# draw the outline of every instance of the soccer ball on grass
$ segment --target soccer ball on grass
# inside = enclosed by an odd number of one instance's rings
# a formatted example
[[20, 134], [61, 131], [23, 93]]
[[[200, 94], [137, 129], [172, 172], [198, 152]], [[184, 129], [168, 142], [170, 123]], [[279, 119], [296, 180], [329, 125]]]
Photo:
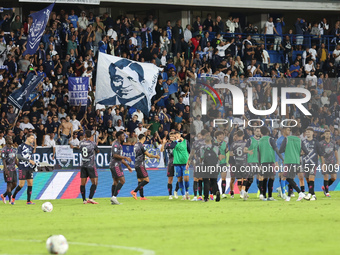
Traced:
[[67, 251], [69, 246], [68, 245], [66, 238], [62, 235], [53, 235], [48, 238], [46, 242], [46, 247], [49, 253], [52, 254], [65, 254]]
[[50, 202], [46, 202], [42, 204], [42, 210], [45, 212], [51, 212], [53, 210], [53, 206]]

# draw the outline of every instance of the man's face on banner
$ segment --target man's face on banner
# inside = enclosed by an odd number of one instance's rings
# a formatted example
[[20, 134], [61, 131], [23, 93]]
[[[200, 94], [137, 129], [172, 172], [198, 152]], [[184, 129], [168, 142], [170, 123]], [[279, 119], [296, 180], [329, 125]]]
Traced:
[[[139, 85], [137, 81], [136, 81], [138, 78], [136, 72], [132, 70], [128, 67], [127, 67], [122, 70], [118, 68], [115, 68], [116, 72], [114, 74], [110, 69], [110, 77], [111, 87], [112, 89], [117, 95], [120, 98], [128, 99], [135, 88]], [[126, 68], [128, 72], [123, 72]], [[132, 77], [131, 75], [135, 75], [137, 77]]]

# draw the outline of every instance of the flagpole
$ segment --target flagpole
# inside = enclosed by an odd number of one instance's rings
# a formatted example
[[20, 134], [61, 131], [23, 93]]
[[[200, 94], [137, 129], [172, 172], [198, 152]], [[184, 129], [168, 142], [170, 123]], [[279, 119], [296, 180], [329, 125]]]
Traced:
[[18, 120], [19, 116], [21, 113], [22, 109], [20, 109], [18, 114], [13, 124], [12, 130], [14, 130], [15, 127]]

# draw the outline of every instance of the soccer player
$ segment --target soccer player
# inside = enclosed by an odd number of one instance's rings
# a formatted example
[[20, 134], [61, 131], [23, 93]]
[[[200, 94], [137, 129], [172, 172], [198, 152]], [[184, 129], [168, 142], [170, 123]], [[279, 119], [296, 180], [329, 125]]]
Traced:
[[[192, 144], [192, 149], [190, 153], [188, 161], [186, 166], [186, 170], [190, 169], [189, 168], [190, 163], [193, 162], [194, 171], [193, 172], [194, 182], [193, 189], [194, 193], [194, 197], [191, 201], [201, 201], [203, 200], [202, 196], [203, 180], [202, 178], [198, 178], [197, 173], [194, 168], [201, 166], [201, 149], [205, 144], [205, 136], [210, 133], [207, 130], [203, 129], [197, 136], [197, 140], [195, 140]], [[199, 196], [197, 199], [197, 192], [198, 191]]]
[[[292, 127], [292, 135], [285, 137], [281, 144], [279, 152], [281, 153], [285, 152], [285, 157], [283, 162], [284, 164], [284, 170], [282, 180], [286, 179], [287, 181], [299, 194], [297, 201], [301, 201], [306, 195], [302, 192], [295, 182], [294, 179], [296, 175], [301, 164], [300, 160], [301, 150], [306, 154], [309, 152], [300, 138], [300, 133], [298, 127]], [[290, 196], [285, 197], [285, 201], [290, 201]], [[285, 128], [285, 134], [288, 134], [288, 130], [291, 128]]]
[[1, 155], [3, 162], [4, 171], [3, 172], [4, 176], [4, 180], [7, 184], [7, 188], [5, 193], [0, 195], [3, 202], [4, 203], [6, 203], [6, 196], [8, 196], [9, 202], [11, 204], [12, 190], [16, 187], [17, 183], [17, 175], [15, 165], [19, 165], [19, 164], [16, 158], [16, 150], [13, 146], [13, 141], [11, 136], [7, 136], [5, 140], [6, 140], [6, 144], [2, 151]]
[[140, 200], [148, 200], [148, 199], [144, 197], [144, 192], [143, 187], [149, 183], [149, 179], [148, 174], [145, 167], [145, 156], [149, 157], [150, 158], [155, 158], [160, 159], [160, 155], [153, 155], [148, 152], [147, 151], [143, 144], [144, 144], [146, 138], [144, 134], [140, 134], [138, 137], [139, 141], [134, 145], [135, 159], [135, 168], [137, 175], [138, 182], [138, 186], [133, 190], [129, 193], [133, 196], [133, 198], [137, 200], [137, 193], [139, 190], [140, 194]]
[[[324, 191], [325, 196], [330, 197], [329, 190], [329, 186], [335, 181], [337, 176], [337, 172], [339, 169], [339, 161], [338, 152], [336, 144], [332, 139], [331, 141], [331, 134], [330, 130], [326, 129], [324, 133], [325, 138], [321, 143], [321, 148], [323, 149], [324, 155], [322, 158], [321, 156], [323, 169], [322, 173], [324, 176], [324, 186], [322, 186], [322, 190]], [[330, 174], [330, 180], [329, 178], [328, 180], [329, 176]]]
[[119, 131], [115, 134], [117, 139], [113, 142], [111, 151], [111, 155], [110, 168], [113, 180], [113, 183], [111, 191], [112, 191], [111, 204], [115, 204], [118, 205], [120, 204], [117, 199], [117, 196], [122, 187], [125, 183], [125, 179], [121, 164], [123, 164], [128, 168], [129, 172], [133, 172], [131, 168], [125, 160], [126, 160], [131, 163], [131, 158], [123, 156], [122, 153], [123, 153], [123, 149], [122, 145], [125, 139], [125, 135], [123, 131]]
[[[276, 161], [280, 167], [279, 178], [280, 187], [277, 188], [278, 194], [279, 192], [279, 197], [283, 198], [285, 200], [287, 199], [286, 190], [286, 178], [284, 177], [283, 166], [283, 161], [279, 158], [277, 154], [276, 155]], [[282, 135], [277, 139], [276, 143], [278, 148], [281, 148], [281, 145], [283, 141], [286, 137], [290, 135], [291, 130], [290, 127], [284, 127], [281, 129], [281, 133]], [[284, 157], [284, 153], [281, 153], [283, 157]]]
[[32, 159], [33, 152], [33, 148], [32, 145], [35, 140], [34, 135], [31, 133], [26, 136], [26, 141], [20, 145], [19, 145], [17, 153], [17, 158], [19, 161], [19, 184], [16, 188], [13, 195], [12, 199], [11, 204], [14, 204], [17, 193], [21, 190], [27, 180], [27, 204], [29, 205], [33, 205], [36, 203], [31, 202], [31, 198], [33, 182], [33, 172], [36, 165], [36, 164]]
[[[258, 150], [261, 167], [261, 172], [259, 177], [260, 195], [260, 200], [265, 200], [272, 201], [276, 200], [272, 196], [273, 186], [275, 175], [275, 151], [282, 161], [284, 160], [278, 149], [276, 145], [275, 139], [269, 136], [270, 132], [268, 128], [263, 125], [260, 130], [262, 136], [259, 141], [259, 145]], [[266, 199], [267, 179], [268, 181], [268, 199]]]
[[248, 185], [247, 183], [247, 179], [248, 175], [246, 169], [241, 169], [241, 168], [246, 166], [247, 159], [247, 155], [245, 152], [246, 142], [244, 139], [244, 134], [242, 130], [238, 130], [236, 133], [236, 139], [232, 144], [230, 150], [230, 156], [234, 156], [235, 161], [235, 165], [233, 166], [236, 172], [236, 177], [238, 180], [238, 184], [241, 184], [240, 193], [240, 198], [246, 200], [247, 200], [247, 195], [245, 191], [246, 186]]
[[245, 189], [246, 194], [248, 197], [248, 191], [250, 187], [253, 182], [255, 174], [258, 172], [259, 166], [259, 162], [258, 151], [259, 141], [261, 137], [261, 134], [260, 127], [255, 127], [254, 130], [254, 136], [248, 139], [243, 152], [247, 153], [247, 167], [248, 165], [250, 171], [248, 175], [247, 184], [246, 188]]
[[[166, 142], [166, 137], [164, 137], [163, 142], [163, 146], [161, 147], [161, 151], [162, 153], [165, 149], [168, 156], [168, 163], [167, 170], [168, 184], [167, 186], [169, 194], [169, 199], [171, 200], [173, 199], [172, 195], [172, 191], [173, 187], [172, 186], [174, 173], [173, 156], [173, 150], [176, 145], [175, 141], [174, 143], [175, 137], [174, 132], [170, 132], [169, 135], [170, 141], [168, 142]], [[177, 193], [175, 198], [178, 198]], [[177, 185], [178, 187], [178, 183], [177, 181]]]
[[[96, 158], [95, 153], [100, 152], [95, 142], [91, 141], [92, 137], [91, 130], [85, 130], [85, 139], [80, 142], [79, 146], [82, 158], [81, 167], [81, 172], [80, 176], [81, 180], [80, 190], [84, 204], [98, 204], [98, 202], [94, 201], [93, 198], [95, 192], [98, 184], [98, 175], [96, 167]], [[86, 200], [86, 193], [85, 186], [88, 178], [90, 178], [92, 184], [90, 188], [89, 198], [90, 199]]]
[[[206, 173], [207, 177], [206, 175], [203, 179], [204, 185], [204, 202], [208, 202], [209, 200], [209, 195], [210, 189], [211, 191], [213, 196], [216, 195], [216, 202], [220, 202], [220, 194], [218, 190], [217, 183], [218, 172], [216, 170], [219, 159], [218, 154], [219, 156], [219, 146], [216, 144], [214, 144], [210, 135], [206, 135], [204, 143], [201, 147], [201, 159], [202, 165], [201, 163], [202, 170], [204, 169]], [[210, 168], [213, 171], [209, 171]], [[208, 170], [209, 172], [209, 177], [208, 174]]]
[[222, 131], [216, 131], [214, 134], [214, 135], [216, 139], [216, 143], [218, 144], [219, 148], [219, 166], [220, 166], [222, 170], [221, 174], [222, 182], [222, 198], [226, 198], [227, 197], [225, 193], [226, 189], [226, 179], [225, 179], [227, 172], [222, 169], [226, 169], [227, 165], [227, 159], [226, 155], [228, 151], [228, 147], [226, 142], [224, 141], [225, 137], [225, 133]]
[[[189, 157], [190, 152], [190, 148], [187, 140], [183, 139], [181, 136], [180, 132], [176, 131], [175, 134], [176, 141], [176, 145], [174, 149], [173, 150], [174, 161], [173, 162], [175, 169], [175, 173], [179, 183], [179, 187], [181, 191], [182, 196], [182, 200], [188, 200], [190, 199], [189, 192], [189, 169], [186, 169], [186, 165]], [[185, 186], [185, 193], [184, 190], [183, 180], [184, 178]]]
[[309, 127], [306, 130], [306, 134], [307, 138], [308, 139], [304, 140], [304, 144], [308, 150], [310, 152], [304, 158], [304, 165], [305, 177], [307, 181], [309, 189], [309, 191], [308, 195], [303, 198], [311, 201], [315, 201], [317, 199], [314, 190], [314, 182], [317, 168], [319, 167], [319, 163], [318, 160], [319, 156], [323, 156], [323, 152], [320, 143], [313, 137], [314, 133], [314, 132], [313, 128]]

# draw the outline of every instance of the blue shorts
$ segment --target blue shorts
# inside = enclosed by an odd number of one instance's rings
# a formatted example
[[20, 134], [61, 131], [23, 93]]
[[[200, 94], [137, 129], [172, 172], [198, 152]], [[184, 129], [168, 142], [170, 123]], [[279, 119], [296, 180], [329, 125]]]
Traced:
[[189, 170], [190, 169], [186, 170], [186, 165], [176, 165], [174, 166], [175, 168], [175, 176], [178, 177], [189, 176]]

